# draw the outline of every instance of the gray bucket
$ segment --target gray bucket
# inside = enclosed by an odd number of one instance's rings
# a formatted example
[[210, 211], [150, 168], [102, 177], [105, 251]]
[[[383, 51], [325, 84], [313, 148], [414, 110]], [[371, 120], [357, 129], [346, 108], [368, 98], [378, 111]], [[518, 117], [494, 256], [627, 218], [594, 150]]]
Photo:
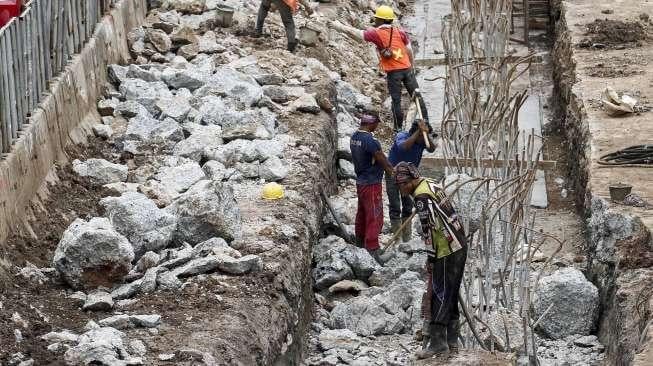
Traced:
[[225, 5], [218, 5], [216, 8], [216, 25], [222, 27], [231, 27], [233, 20], [233, 16], [235, 9], [232, 7]]
[[609, 191], [611, 198], [613, 201], [622, 202], [629, 193], [630, 195], [633, 186], [625, 184], [619, 183], [618, 184], [614, 184], [609, 186]]
[[315, 46], [318, 41], [320, 32], [317, 30], [307, 26], [300, 27], [299, 42], [306, 46]]

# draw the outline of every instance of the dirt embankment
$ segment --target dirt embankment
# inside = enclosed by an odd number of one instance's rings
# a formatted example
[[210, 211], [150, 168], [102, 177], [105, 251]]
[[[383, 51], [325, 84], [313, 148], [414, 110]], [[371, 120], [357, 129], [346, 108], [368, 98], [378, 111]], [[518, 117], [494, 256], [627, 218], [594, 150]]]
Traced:
[[[591, 149], [594, 143], [588, 119], [588, 99], [594, 97], [589, 89], [584, 91], [582, 81], [589, 76], [610, 78], [631, 76], [645, 71], [632, 68], [632, 63], [618, 74], [614, 72], [615, 64], [624, 60], [608, 52], [602, 53], [602, 49], [613, 50], [642, 46], [648, 39], [648, 26], [636, 21], [606, 20], [588, 18], [584, 35], [571, 28], [581, 25], [576, 23], [578, 18], [568, 19], [568, 4], [554, 0], [553, 13], [556, 17], [555, 35], [556, 39], [553, 52], [554, 66], [555, 95], [559, 109], [558, 128], [564, 133], [569, 151], [570, 163], [568, 176], [572, 178], [578, 207], [583, 209], [588, 218], [588, 275], [599, 289], [602, 309], [598, 334], [601, 340], [607, 347], [607, 363], [618, 365], [630, 365], [636, 358], [640, 363], [643, 356], [636, 356], [648, 341], [641, 335], [646, 333], [651, 317], [651, 281], [653, 277], [650, 232], [642, 221], [601, 198], [603, 193], [592, 191], [603, 187], [592, 187], [590, 183], [593, 174], [599, 174], [592, 167]], [[585, 68], [588, 58], [600, 61], [595, 67]], [[635, 62], [641, 69], [646, 63]], [[651, 359], [638, 364], [650, 364]], [[615, 6], [614, 12], [621, 11]], [[613, 10], [605, 10], [608, 15]]]

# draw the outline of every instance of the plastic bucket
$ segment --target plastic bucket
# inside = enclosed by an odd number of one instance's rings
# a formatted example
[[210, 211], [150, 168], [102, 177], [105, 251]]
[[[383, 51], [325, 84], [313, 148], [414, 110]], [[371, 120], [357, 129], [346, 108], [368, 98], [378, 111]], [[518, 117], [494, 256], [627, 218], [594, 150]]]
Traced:
[[231, 27], [233, 20], [234, 8], [226, 5], [218, 5], [216, 8], [216, 25], [222, 27]]
[[319, 37], [319, 31], [316, 30], [307, 26], [303, 26], [300, 28], [299, 41], [300, 43], [306, 46], [313, 46], [317, 44]]
[[631, 193], [632, 187], [631, 185], [624, 184], [618, 183], [620, 184], [614, 184], [609, 186], [609, 190], [610, 196], [613, 201], [622, 202], [625, 198], [627, 195]]

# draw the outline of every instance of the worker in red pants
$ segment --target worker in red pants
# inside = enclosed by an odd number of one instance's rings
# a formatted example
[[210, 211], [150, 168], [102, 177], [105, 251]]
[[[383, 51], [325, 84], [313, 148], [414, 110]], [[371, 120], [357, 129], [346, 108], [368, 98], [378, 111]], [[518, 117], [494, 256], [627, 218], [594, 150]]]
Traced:
[[384, 171], [391, 176], [393, 169], [382, 150], [379, 141], [375, 138], [373, 133], [377, 128], [380, 121], [376, 116], [366, 114], [361, 117], [360, 128], [351, 136], [350, 147], [356, 176], [358, 207], [355, 222], [355, 234], [357, 243], [367, 249], [377, 262], [383, 264], [388, 257], [380, 254], [379, 235], [383, 226], [382, 182]]

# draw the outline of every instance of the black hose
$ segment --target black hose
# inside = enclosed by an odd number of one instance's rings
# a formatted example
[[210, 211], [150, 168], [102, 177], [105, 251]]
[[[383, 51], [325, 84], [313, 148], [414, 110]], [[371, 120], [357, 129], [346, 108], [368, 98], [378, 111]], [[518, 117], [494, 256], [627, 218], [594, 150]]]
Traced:
[[653, 164], [653, 145], [636, 145], [604, 155], [600, 157], [598, 163], [602, 165], [612, 165], [649, 164]]

